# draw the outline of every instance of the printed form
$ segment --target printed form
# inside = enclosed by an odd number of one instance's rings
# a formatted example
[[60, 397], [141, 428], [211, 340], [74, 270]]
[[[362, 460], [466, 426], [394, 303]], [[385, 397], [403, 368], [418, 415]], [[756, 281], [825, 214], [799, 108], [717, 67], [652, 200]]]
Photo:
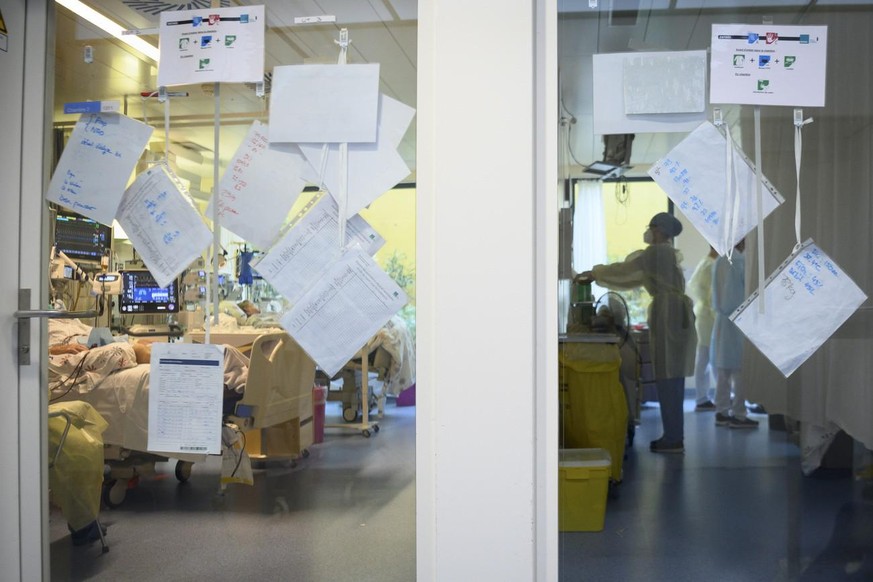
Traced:
[[[321, 198], [303, 217], [296, 221], [288, 231], [254, 267], [272, 285], [294, 304], [342, 251], [338, 244], [339, 214], [337, 204], [331, 196], [322, 194]], [[358, 246], [371, 256], [384, 245], [385, 241], [361, 216], [355, 215], [346, 225], [346, 245]]]
[[224, 347], [210, 344], [153, 343], [150, 369], [149, 392], [148, 449], [156, 452], [215, 454], [221, 454], [221, 435]]
[[407, 303], [408, 299], [404, 292], [378, 265], [367, 253], [361, 250], [350, 250], [337, 260], [323, 277], [282, 318], [282, 325], [329, 377], [335, 375], [370, 339], [381, 327]]

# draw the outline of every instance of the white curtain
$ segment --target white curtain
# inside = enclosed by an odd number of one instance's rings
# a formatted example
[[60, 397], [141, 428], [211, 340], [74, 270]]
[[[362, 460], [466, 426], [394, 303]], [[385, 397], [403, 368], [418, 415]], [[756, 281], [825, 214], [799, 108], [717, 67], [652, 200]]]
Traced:
[[[573, 269], [577, 273], [590, 270], [593, 265], [607, 263], [607, 247], [604, 209], [602, 193], [602, 182], [593, 180], [585, 180], [577, 182], [577, 189], [574, 218], [573, 241]], [[606, 290], [593, 284], [592, 289], [595, 299], [599, 298]]]
[[[810, 237], [831, 256], [868, 296], [873, 296], [873, 116], [873, 74], [860, 55], [873, 54], [873, 14], [869, 11], [815, 11], [806, 14], [803, 24], [828, 26], [828, 51], [826, 108], [804, 111], [804, 117], [813, 117], [815, 122], [804, 127], [801, 178], [802, 240]], [[784, 413], [806, 424], [826, 429], [837, 426], [873, 450], [873, 305], [870, 299], [799, 369], [787, 380], [756, 350], [747, 343], [743, 375], [748, 387], [748, 398], [765, 406], [769, 413]], [[764, 108], [762, 118], [762, 164], [764, 172], [787, 200], [765, 223], [765, 272], [768, 276], [789, 255], [796, 241], [794, 228], [795, 196], [794, 131], [791, 108]], [[746, 251], [749, 292], [757, 288], [757, 235], [749, 238], [750, 244]], [[752, 107], [743, 107], [743, 148], [753, 157]]]

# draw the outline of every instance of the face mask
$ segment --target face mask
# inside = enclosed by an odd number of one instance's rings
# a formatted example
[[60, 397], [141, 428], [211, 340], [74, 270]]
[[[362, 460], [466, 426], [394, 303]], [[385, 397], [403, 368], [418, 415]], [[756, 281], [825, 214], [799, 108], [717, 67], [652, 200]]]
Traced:
[[645, 244], [653, 244], [654, 240], [654, 236], [652, 231], [651, 229], [647, 229], [644, 233], [643, 239]]

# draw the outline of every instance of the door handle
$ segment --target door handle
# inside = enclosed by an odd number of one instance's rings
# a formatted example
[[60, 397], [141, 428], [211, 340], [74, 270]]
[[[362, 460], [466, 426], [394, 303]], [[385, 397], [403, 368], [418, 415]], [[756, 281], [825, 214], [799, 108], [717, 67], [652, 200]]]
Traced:
[[100, 313], [96, 310], [82, 311], [61, 311], [60, 310], [24, 310], [14, 311], [13, 316], [17, 319], [44, 318], [49, 319], [65, 319], [88, 318], [98, 317]]
[[19, 309], [13, 313], [14, 318], [18, 320], [18, 365], [31, 365], [30, 348], [30, 320], [34, 318], [65, 319], [85, 318], [98, 317], [101, 313], [96, 310], [82, 311], [34, 310], [29, 309], [31, 297], [31, 289], [19, 289]]

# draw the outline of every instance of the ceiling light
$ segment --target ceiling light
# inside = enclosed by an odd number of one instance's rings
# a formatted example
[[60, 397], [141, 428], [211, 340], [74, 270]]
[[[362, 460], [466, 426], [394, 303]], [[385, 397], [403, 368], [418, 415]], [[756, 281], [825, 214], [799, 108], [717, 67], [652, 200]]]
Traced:
[[86, 20], [113, 37], [133, 48], [152, 60], [156, 63], [159, 61], [159, 49], [135, 35], [124, 35], [124, 28], [115, 22], [78, 0], [56, 0], [57, 4], [63, 6], [75, 14]]

